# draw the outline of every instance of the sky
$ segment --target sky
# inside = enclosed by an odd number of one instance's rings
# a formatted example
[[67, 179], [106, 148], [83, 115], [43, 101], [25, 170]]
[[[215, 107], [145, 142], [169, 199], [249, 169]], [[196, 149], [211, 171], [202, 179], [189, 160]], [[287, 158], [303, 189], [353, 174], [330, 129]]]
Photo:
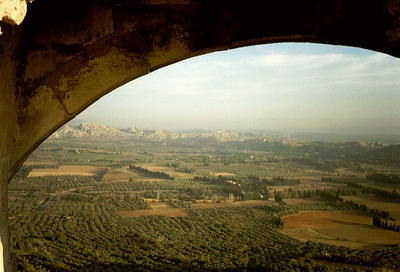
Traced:
[[316, 44], [296, 43], [283, 43], [248, 47], [212, 53], [188, 59], [160, 69], [128, 83], [105, 96], [79, 115], [77, 119], [120, 128], [132, 127], [149, 128], [158, 128], [171, 130], [208, 129], [318, 131], [331, 131], [347, 133], [400, 133], [400, 60], [378, 52], [349, 47]]

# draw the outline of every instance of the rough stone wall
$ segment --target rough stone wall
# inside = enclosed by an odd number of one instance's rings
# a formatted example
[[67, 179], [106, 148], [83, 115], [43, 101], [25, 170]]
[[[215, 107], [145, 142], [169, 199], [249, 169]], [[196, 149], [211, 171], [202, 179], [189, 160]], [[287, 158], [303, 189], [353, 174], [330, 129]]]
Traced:
[[[4, 33], [0, 36], [0, 122], [2, 126], [0, 134], [0, 244], [0, 272], [7, 269], [7, 200], [6, 196], [7, 182], [30, 153], [50, 134], [102, 96], [127, 82], [169, 64], [204, 53], [250, 45], [278, 42], [315, 42], [363, 47], [400, 57], [400, 0], [291, 0], [269, 1], [250, 0], [246, 1], [218, 0], [100, 0], [92, 1], [70, 0], [37, 0], [30, 5], [27, 15], [20, 27], [0, 23]], [[20, 23], [26, 10], [26, 0], [0, 0], [0, 20], [14, 24]]]
[[0, 135], [0, 272], [6, 271], [10, 271], [8, 248], [8, 240], [7, 189], [8, 182], [12, 175], [12, 161], [13, 143], [16, 132], [16, 118], [17, 108], [15, 102], [16, 76], [17, 67], [15, 59], [16, 54], [15, 50], [18, 43], [18, 32], [15, 28], [6, 26], [7, 32], [11, 35], [9, 40], [0, 39], [0, 122], [1, 126]]

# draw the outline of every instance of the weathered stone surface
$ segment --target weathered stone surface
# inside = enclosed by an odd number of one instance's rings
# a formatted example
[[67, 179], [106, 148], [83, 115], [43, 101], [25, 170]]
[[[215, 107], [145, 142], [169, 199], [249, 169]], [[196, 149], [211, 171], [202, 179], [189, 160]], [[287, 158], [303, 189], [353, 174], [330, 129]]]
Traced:
[[[0, 271], [8, 270], [7, 201], [6, 197], [7, 183], [26, 157], [49, 135], [102, 96], [129, 81], [169, 64], [204, 53], [251, 45], [278, 42], [314, 42], [355, 46], [378, 51], [400, 58], [400, 0], [324, 0], [284, 1], [178, 0], [125, 0], [121, 1], [105, 0], [88, 1], [72, 0], [37, 0], [30, 5], [25, 19], [20, 26], [1, 24], [4, 32], [0, 37], [0, 121], [2, 128], [0, 135], [0, 248], [0, 257]], [[23, 0], [0, 0], [0, 20], [19, 25], [25, 13], [27, 3]]]
[[11, 177], [12, 169], [11, 155], [14, 137], [16, 133], [16, 109], [14, 93], [16, 80], [16, 66], [12, 59], [4, 55], [0, 55], [0, 62], [1, 66], [0, 71], [0, 122], [2, 126], [0, 134], [0, 272], [9, 271], [8, 236], [7, 195], [7, 189], [8, 181]]

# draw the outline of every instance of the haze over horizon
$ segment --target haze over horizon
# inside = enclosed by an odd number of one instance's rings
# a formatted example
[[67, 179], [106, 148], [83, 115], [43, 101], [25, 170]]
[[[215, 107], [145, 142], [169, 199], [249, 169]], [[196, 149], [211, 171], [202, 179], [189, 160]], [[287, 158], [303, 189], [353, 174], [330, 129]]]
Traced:
[[377, 52], [349, 47], [315, 44], [284, 43], [249, 47], [226, 51], [217, 52], [189, 59], [160, 69], [124, 85], [102, 98], [78, 116], [76, 119], [121, 128], [128, 127], [159, 128], [172, 130], [209, 129], [272, 130], [311, 131], [317, 132], [332, 131], [340, 133], [368, 133], [383, 134], [400, 133], [400, 77], [400, 60]]

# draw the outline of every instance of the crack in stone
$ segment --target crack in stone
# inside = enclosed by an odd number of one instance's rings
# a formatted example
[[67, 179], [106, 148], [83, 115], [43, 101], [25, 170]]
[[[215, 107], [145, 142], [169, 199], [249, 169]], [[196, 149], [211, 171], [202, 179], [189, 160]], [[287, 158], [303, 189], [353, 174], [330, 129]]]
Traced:
[[67, 106], [66, 106], [61, 98], [57, 92], [53, 89], [51, 89], [53, 93], [59, 102], [62, 107], [64, 112], [66, 115], [67, 116], [72, 116], [73, 114], [68, 111]]

